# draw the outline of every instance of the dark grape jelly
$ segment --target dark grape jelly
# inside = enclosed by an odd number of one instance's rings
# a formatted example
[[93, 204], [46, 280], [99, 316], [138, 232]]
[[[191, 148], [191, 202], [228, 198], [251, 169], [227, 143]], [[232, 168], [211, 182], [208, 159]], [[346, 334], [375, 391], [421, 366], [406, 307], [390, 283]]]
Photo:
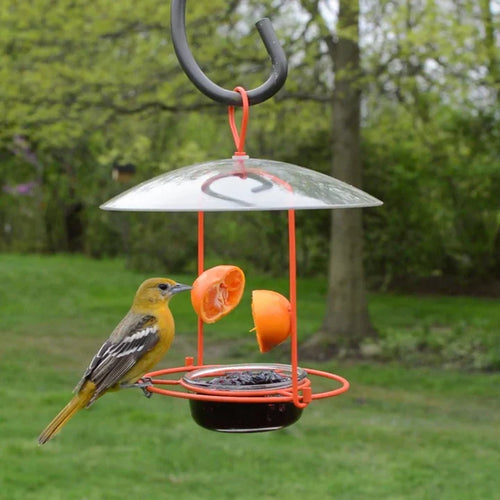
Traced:
[[[247, 403], [210, 401], [191, 399], [190, 404], [191, 414], [196, 423], [205, 428], [216, 431], [232, 433], [240, 433], [261, 432], [281, 429], [298, 421], [302, 413], [302, 409], [297, 407], [291, 402], [263, 402]], [[291, 369], [290, 365], [267, 364], [263, 365], [255, 364], [253, 365], [232, 365], [221, 367], [197, 370], [186, 375], [183, 380], [193, 388], [202, 387], [206, 389], [226, 391], [236, 390], [241, 391], [249, 390], [253, 391], [260, 390], [279, 389], [291, 387]], [[307, 373], [299, 368], [299, 380], [303, 380]]]

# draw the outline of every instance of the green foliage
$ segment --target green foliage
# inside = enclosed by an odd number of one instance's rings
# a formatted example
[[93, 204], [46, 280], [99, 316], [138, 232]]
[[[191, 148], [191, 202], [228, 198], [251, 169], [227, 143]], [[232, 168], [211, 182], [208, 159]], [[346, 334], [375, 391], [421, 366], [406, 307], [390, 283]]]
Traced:
[[[430, 121], [416, 126], [412, 115], [391, 105], [392, 118], [385, 112], [365, 129], [365, 141], [366, 183], [368, 190], [386, 202], [380, 210], [366, 212], [367, 227], [374, 229], [368, 231], [369, 273], [383, 275], [387, 283], [403, 279], [407, 276], [419, 276], [442, 275], [477, 281], [497, 275], [500, 268], [498, 247], [500, 231], [497, 200], [500, 192], [500, 165], [498, 161], [498, 141], [493, 139], [496, 119], [490, 115], [465, 115], [442, 106], [434, 111]], [[392, 127], [395, 116], [401, 127]]]
[[[194, 257], [194, 225], [190, 217], [108, 214], [98, 211], [99, 204], [136, 183], [172, 169], [210, 159], [229, 157], [234, 150], [224, 109], [198, 93], [178, 67], [169, 35], [169, 3], [98, 0], [94, 2], [7, 0], [0, 7], [2, 34], [0, 38], [0, 207], [0, 251], [81, 252], [97, 257], [125, 254], [130, 265], [145, 269], [158, 266], [191, 271]], [[428, 277], [454, 278], [459, 285], [484, 282], [500, 275], [500, 183], [498, 103], [498, 14], [485, 2], [462, 1], [457, 6], [441, 2], [369, 2], [363, 5], [361, 22], [364, 189], [385, 201], [383, 207], [364, 211], [367, 273], [373, 286], [389, 287]], [[188, 36], [196, 58], [214, 81], [229, 88], [240, 84], [252, 89], [268, 77], [269, 63], [252, 21], [269, 14], [289, 56], [290, 72], [285, 88], [275, 99], [252, 108], [246, 150], [251, 156], [282, 160], [329, 173], [331, 168], [330, 99], [335, 81], [331, 58], [337, 28], [325, 2], [283, 1], [191, 2], [187, 14]], [[277, 213], [208, 216], [207, 257], [240, 261], [269, 274], [280, 275], [287, 268], [285, 216]], [[297, 213], [298, 270], [303, 275], [324, 275], [329, 249], [329, 211], [310, 211]], [[137, 167], [134, 178], [124, 185], [111, 180], [112, 165], [129, 163]], [[34, 190], [26, 196], [4, 189], [35, 182]]]
[[406, 364], [413, 365], [429, 365], [480, 370], [498, 370], [500, 366], [500, 347], [497, 336], [493, 334], [486, 338], [478, 336], [478, 331], [482, 330], [482, 326], [479, 322], [479, 325], [459, 324], [453, 328], [425, 327], [419, 330], [412, 330], [400, 331], [392, 329], [383, 332], [380, 342], [381, 354], [381, 359], [397, 359]]
[[376, 80], [367, 76], [365, 94], [369, 113], [365, 121], [364, 145], [367, 168], [366, 186], [387, 203], [378, 213], [367, 212], [367, 226], [377, 228], [368, 232], [369, 260], [371, 274], [379, 274], [387, 284], [394, 280], [434, 275], [458, 278], [457, 283], [489, 280], [499, 272], [498, 247], [500, 237], [498, 192], [500, 175], [498, 125], [499, 82], [496, 71], [495, 43], [488, 35], [488, 29], [498, 30], [498, 18], [490, 2], [465, 1], [455, 5], [438, 2], [397, 2], [391, 5], [372, 3], [368, 15], [374, 19], [382, 14], [384, 21], [382, 29], [375, 24], [368, 25], [374, 30], [368, 37], [373, 42], [363, 45], [365, 66], [379, 76]]
[[[456, 297], [420, 297], [387, 295], [379, 296], [372, 296], [370, 306], [374, 321], [380, 332], [380, 359], [391, 360], [397, 359], [407, 365], [423, 365], [472, 370], [498, 370], [500, 363], [500, 341], [495, 326], [500, 320], [500, 313], [497, 300]], [[384, 316], [391, 318], [384, 320]]]
[[197, 250], [196, 239], [197, 235], [196, 228], [196, 214], [136, 214], [129, 218], [130, 228], [129, 242], [130, 254], [130, 263], [136, 268], [151, 272], [155, 269], [165, 269], [177, 272], [195, 269], [194, 264], [196, 260]]

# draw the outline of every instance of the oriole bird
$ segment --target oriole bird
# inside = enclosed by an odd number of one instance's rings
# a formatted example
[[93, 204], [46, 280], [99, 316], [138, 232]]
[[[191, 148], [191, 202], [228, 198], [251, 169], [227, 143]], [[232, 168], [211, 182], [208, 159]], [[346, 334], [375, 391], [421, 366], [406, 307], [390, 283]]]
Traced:
[[117, 326], [93, 358], [83, 376], [73, 391], [75, 395], [39, 436], [38, 442], [43, 445], [58, 432], [76, 412], [91, 405], [107, 391], [133, 386], [141, 387], [136, 382], [157, 364], [169, 349], [175, 334], [174, 320], [168, 305], [171, 298], [177, 293], [191, 289], [191, 286], [178, 283], [168, 278], [152, 278], [143, 282], [137, 290], [130, 310]]

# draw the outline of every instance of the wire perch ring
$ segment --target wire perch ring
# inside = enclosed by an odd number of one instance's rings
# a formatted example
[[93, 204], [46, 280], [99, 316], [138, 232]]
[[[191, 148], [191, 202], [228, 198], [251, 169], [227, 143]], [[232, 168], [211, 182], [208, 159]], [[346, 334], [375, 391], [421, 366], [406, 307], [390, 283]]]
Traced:
[[[186, 357], [185, 366], [157, 370], [146, 374], [144, 378], [150, 378], [153, 385], [148, 387], [148, 391], [165, 396], [169, 396], [186, 399], [233, 403], [255, 403], [259, 402], [266, 403], [294, 402], [293, 388], [271, 389], [222, 391], [217, 389], [204, 389], [185, 382], [182, 378], [159, 378], [206, 368], [220, 368], [224, 373], [225, 365], [194, 365], [194, 357]], [[351, 385], [344, 377], [328, 372], [309, 368], [303, 368], [307, 375], [319, 377], [335, 381], [341, 386], [331, 390], [313, 393], [310, 378], [305, 378], [299, 382], [297, 388], [301, 393], [299, 399], [305, 408], [311, 401], [337, 396], [347, 391]], [[157, 387], [155, 385], [176, 387], [176, 390]]]

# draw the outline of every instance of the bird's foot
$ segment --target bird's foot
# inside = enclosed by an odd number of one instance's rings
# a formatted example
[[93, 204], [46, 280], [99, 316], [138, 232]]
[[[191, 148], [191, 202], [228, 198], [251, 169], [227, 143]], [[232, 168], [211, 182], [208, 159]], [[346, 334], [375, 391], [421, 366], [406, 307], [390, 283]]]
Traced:
[[152, 392], [147, 389], [152, 386], [153, 386], [152, 378], [148, 377], [144, 377], [140, 379], [135, 383], [131, 384], [124, 383], [120, 384], [120, 388], [139, 388], [142, 390], [145, 397], [150, 398], [153, 394]]

